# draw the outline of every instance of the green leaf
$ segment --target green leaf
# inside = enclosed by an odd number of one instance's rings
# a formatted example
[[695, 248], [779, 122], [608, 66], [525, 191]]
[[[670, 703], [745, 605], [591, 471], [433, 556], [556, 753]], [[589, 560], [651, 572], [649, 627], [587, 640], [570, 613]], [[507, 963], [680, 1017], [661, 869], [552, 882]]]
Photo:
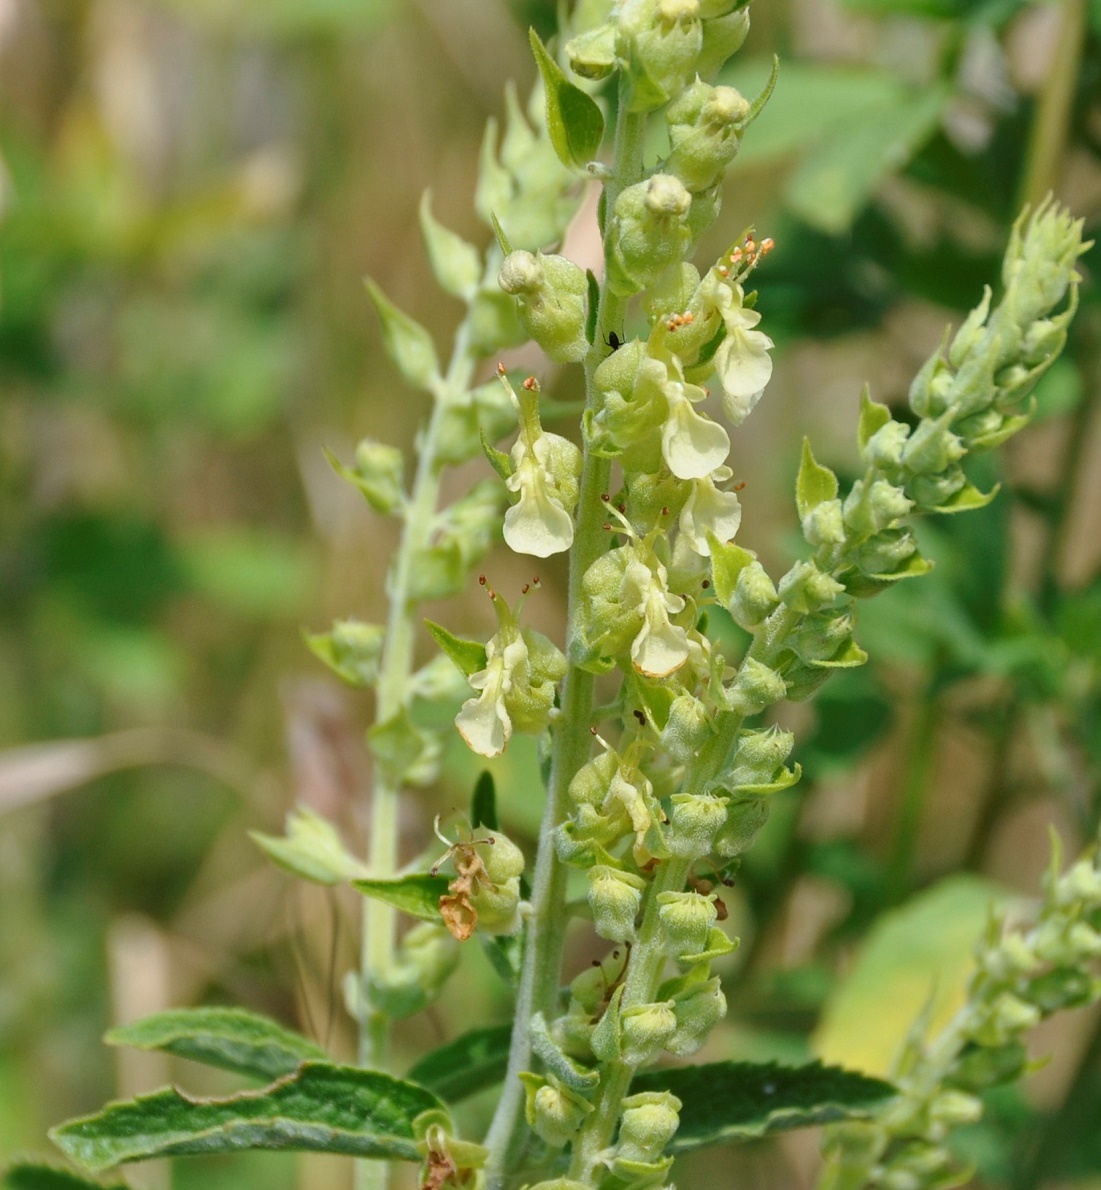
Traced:
[[796, 501], [800, 518], [804, 518], [816, 507], [823, 502], [836, 498], [838, 491], [838, 481], [836, 475], [830, 469], [818, 464], [813, 455], [809, 440], [804, 436], [801, 462], [796, 485]]
[[850, 971], [826, 1004], [814, 1040], [815, 1052], [825, 1060], [852, 1065], [875, 1075], [889, 1072], [915, 1020], [928, 1006], [930, 1030], [937, 1033], [964, 1003], [966, 983], [974, 964], [974, 947], [986, 927], [991, 905], [1005, 900], [997, 886], [974, 876], [959, 875], [943, 880], [879, 919], [858, 952]]
[[496, 790], [493, 775], [486, 769], [479, 776], [475, 784], [472, 797], [471, 826], [476, 829], [483, 826], [489, 830], [499, 830], [499, 822], [496, 804]]
[[587, 296], [586, 315], [586, 326], [585, 331], [587, 340], [591, 345], [595, 343], [599, 310], [600, 284], [592, 270], [586, 269]]
[[511, 1037], [511, 1025], [507, 1024], [472, 1030], [421, 1058], [408, 1073], [410, 1078], [450, 1103], [456, 1103], [481, 1090], [501, 1082], [506, 1073]]
[[482, 276], [482, 265], [480, 252], [460, 236], [437, 221], [431, 212], [431, 191], [425, 190], [419, 208], [421, 229], [433, 274], [443, 289], [453, 296], [468, 301], [474, 296]]
[[951, 93], [946, 86], [905, 92], [896, 102], [880, 110], [862, 115], [858, 121], [846, 123], [806, 156], [789, 179], [786, 195], [789, 208], [812, 226], [828, 234], [840, 234], [848, 230], [882, 178], [890, 173], [899, 171], [936, 130], [943, 109]]
[[133, 1100], [110, 1104], [99, 1113], [68, 1122], [50, 1131], [51, 1139], [69, 1156], [95, 1172], [121, 1163], [175, 1155], [224, 1153], [244, 1149], [308, 1150], [357, 1156], [416, 1161], [420, 1158], [413, 1126], [414, 1119], [426, 1110], [443, 1110], [439, 1099], [426, 1089], [379, 1072], [322, 1063], [306, 1063], [292, 1075], [261, 1090], [245, 1092], [223, 1099], [193, 1099], [170, 1087]]
[[363, 865], [345, 849], [339, 833], [334, 825], [307, 807], [299, 806], [287, 815], [285, 836], [273, 836], [250, 830], [249, 835], [271, 860], [284, 869], [308, 881], [330, 886], [342, 883], [364, 872]]
[[747, 126], [757, 120], [773, 95], [779, 75], [780, 64], [778, 56], [774, 55], [770, 74], [761, 91], [753, 101], [743, 121], [743, 126]]
[[715, 594], [721, 604], [727, 607], [733, 597], [738, 577], [742, 570], [757, 558], [755, 554], [733, 543], [721, 542], [709, 533], [708, 538], [711, 550], [712, 579]]
[[0, 1190], [127, 1190], [122, 1182], [113, 1182], [109, 1185], [88, 1179], [68, 1170], [43, 1163], [27, 1161], [15, 1161], [0, 1173]]
[[506, 452], [498, 450], [487, 438], [483, 429], [480, 436], [483, 453], [492, 468], [502, 481], [509, 479], [514, 471], [510, 455]]
[[864, 665], [868, 660], [868, 654], [854, 641], [850, 639], [839, 651], [834, 657], [827, 659], [812, 659], [807, 663], [813, 667], [829, 669], [846, 668], [854, 668]]
[[382, 325], [384, 345], [388, 354], [406, 381], [412, 386], [431, 391], [439, 379], [439, 366], [435, 346], [429, 333], [418, 323], [396, 307], [372, 279], [367, 278], [365, 283]]
[[507, 256], [511, 254], [513, 250], [507, 235], [496, 214], [491, 214], [490, 219], [493, 231], [502, 255]]
[[487, 662], [486, 647], [479, 642], [455, 636], [442, 626], [427, 619], [425, 625], [441, 649], [465, 676], [469, 677], [473, 674], [486, 668]]
[[419, 919], [439, 923], [441, 919], [438, 906], [440, 897], [447, 893], [449, 879], [445, 876], [425, 873], [408, 875], [394, 879], [361, 879], [352, 881], [352, 887], [365, 895], [381, 900], [402, 912]]
[[407, 707], [402, 706], [397, 713], [384, 721], [373, 725], [367, 732], [368, 745], [381, 774], [392, 787], [397, 788], [407, 784], [423, 785], [433, 780], [438, 768], [438, 758], [442, 747], [437, 736], [414, 723]]
[[859, 450], [863, 451], [874, 434], [891, 421], [890, 409], [885, 405], [875, 402], [871, 399], [869, 389], [866, 384], [862, 392], [857, 434]]
[[291, 1073], [305, 1061], [326, 1060], [325, 1051], [312, 1041], [283, 1027], [269, 1018], [235, 1008], [204, 1007], [169, 1011], [152, 1015], [132, 1024], [111, 1029], [104, 1038], [108, 1044], [165, 1052], [194, 1061], [267, 1080], [277, 1079]]
[[682, 1103], [679, 1127], [667, 1151], [681, 1153], [708, 1146], [761, 1137], [772, 1133], [842, 1120], [865, 1118], [897, 1092], [891, 1084], [836, 1067], [815, 1063], [800, 1067], [724, 1062], [650, 1071], [633, 1078], [630, 1092], [670, 1090]]
[[968, 483], [945, 502], [934, 507], [930, 507], [927, 511], [939, 514], [952, 514], [964, 511], [974, 511], [985, 507], [993, 501], [999, 492], [1001, 484], [997, 484], [987, 493], [982, 492], [972, 484]]
[[[485, 955], [495, 972], [509, 988], [514, 989], [518, 986], [522, 965], [524, 941], [523, 931], [513, 935], [492, 936], [479, 932], [478, 937]], [[523, 893], [524, 881], [522, 876], [521, 881], [521, 892]]]
[[550, 140], [559, 158], [566, 167], [581, 170], [597, 157], [604, 135], [604, 117], [597, 103], [585, 92], [570, 82], [555, 60], [550, 56], [533, 27], [529, 32], [531, 47], [543, 80], [546, 98], [546, 119]]

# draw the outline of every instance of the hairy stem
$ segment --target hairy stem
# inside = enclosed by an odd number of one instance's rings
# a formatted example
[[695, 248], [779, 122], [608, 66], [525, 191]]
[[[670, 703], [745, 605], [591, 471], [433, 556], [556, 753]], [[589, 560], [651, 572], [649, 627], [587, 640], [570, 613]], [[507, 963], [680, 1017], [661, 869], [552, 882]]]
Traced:
[[[560, 715], [554, 729], [549, 784], [534, 872], [523, 966], [518, 989], [508, 1067], [502, 1094], [486, 1140], [490, 1153], [487, 1169], [488, 1190], [499, 1190], [523, 1139], [524, 1088], [517, 1076], [531, 1065], [530, 1019], [538, 1011], [553, 1015], [557, 998], [566, 921], [564, 912], [566, 869], [555, 852], [554, 830], [565, 818], [568, 786], [579, 768], [588, 760], [592, 742], [590, 732], [595, 678], [572, 663], [563, 681]], [[588, 567], [607, 549], [602, 496], [608, 489], [611, 462], [585, 449], [574, 542], [570, 554], [567, 618], [567, 642], [577, 636], [581, 602], [581, 581]], [[616, 126], [612, 176], [605, 188], [605, 238], [616, 195], [641, 177], [645, 116], [628, 113], [621, 104]], [[587, 407], [595, 409], [598, 398], [592, 378], [607, 349], [603, 341], [612, 331], [621, 332], [626, 303], [603, 287], [601, 293], [595, 338], [585, 362]]]
[[[413, 672], [417, 602], [410, 596], [416, 554], [430, 544], [439, 496], [441, 467], [436, 457], [438, 432], [449, 395], [466, 390], [474, 368], [467, 318], [457, 332], [449, 369], [434, 395], [433, 410], [419, 450], [417, 468], [405, 513], [402, 533], [388, 585], [389, 609], [377, 690], [376, 723], [383, 723], [402, 709]], [[396, 910], [379, 900], [371, 898], [365, 900], [362, 922], [359, 1065], [386, 1070], [389, 1058], [389, 1018], [370, 1003], [370, 983], [387, 978], [394, 961], [396, 945]], [[368, 860], [373, 878], [390, 878], [398, 869], [400, 789], [376, 771], [372, 797]], [[385, 1190], [388, 1172], [387, 1162], [358, 1160], [355, 1171], [356, 1190]]]

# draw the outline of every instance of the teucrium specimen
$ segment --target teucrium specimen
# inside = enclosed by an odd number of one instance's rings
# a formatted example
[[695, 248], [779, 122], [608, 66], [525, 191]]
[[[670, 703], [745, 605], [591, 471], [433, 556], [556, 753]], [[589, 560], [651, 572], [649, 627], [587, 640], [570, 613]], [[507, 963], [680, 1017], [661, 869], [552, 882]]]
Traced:
[[[641, 1190], [666, 1184], [674, 1149], [824, 1119], [865, 1119], [890, 1087], [816, 1065], [762, 1081], [751, 1067], [706, 1068], [714, 1079], [757, 1089], [752, 1119], [727, 1120], [697, 1081], [636, 1074], [665, 1055], [693, 1055], [727, 1011], [712, 963], [737, 945], [725, 932], [713, 881], [749, 848], [769, 813], [771, 795], [798, 780], [789, 733], [753, 720], [782, 700], [805, 700], [836, 670], [866, 660], [854, 638], [855, 602], [928, 570], [908, 523], [913, 515], [963, 512], [993, 499], [967, 482], [965, 456], [997, 446], [1029, 420], [1028, 393], [1061, 348], [1075, 304], [1081, 226], [1050, 202], [1020, 220], [1007, 251], [999, 301], [990, 294], [922, 369], [910, 390], [911, 421], [864, 397], [857, 438], [864, 472], [847, 492], [805, 444], [795, 494], [807, 554], [775, 581], [751, 551], [735, 543], [742, 512], [731, 478], [732, 432], [751, 414], [772, 374], [766, 302], [747, 286], [773, 244], [748, 232], [701, 273], [688, 258], [720, 212], [722, 179], [772, 88], [751, 101], [714, 77], [748, 31], [748, 7], [733, 0], [583, 2], [559, 58], [531, 35], [542, 82], [528, 117], [510, 90], [506, 131], [486, 130], [476, 204], [496, 236], [484, 257], [437, 221], [426, 196], [420, 212], [428, 254], [439, 283], [468, 307], [445, 369], [430, 335], [370, 284], [388, 352], [406, 381], [433, 398], [411, 483], [395, 448], [365, 440], [341, 471], [379, 513], [402, 518], [402, 540], [386, 581], [391, 613], [385, 627], [344, 621], [309, 644], [346, 681], [376, 688], [377, 720], [368, 735], [376, 770], [367, 862], [349, 856], [332, 827], [306, 812], [292, 817], [287, 838], [259, 840], [277, 862], [324, 884], [350, 880], [368, 897], [361, 972], [348, 999], [362, 1026], [361, 1067], [386, 1068], [388, 1021], [428, 1005], [457, 963], [459, 944], [480, 931], [502, 971], [520, 970], [503, 1087], [485, 1146], [455, 1139], [446, 1111], [428, 1088], [310, 1060], [266, 1091], [205, 1105], [166, 1095], [59, 1128], [59, 1144], [100, 1164], [163, 1153], [241, 1147], [313, 1147], [369, 1156], [421, 1157], [426, 1188], [520, 1185]], [[915, 1044], [899, 1075], [903, 1094], [881, 1118], [837, 1134], [831, 1186], [944, 1184], [939, 1142], [946, 1126], [975, 1112], [959, 1074], [976, 1055], [996, 1065], [1040, 1012], [1095, 994], [1092, 982], [1067, 992], [1067, 963], [1098, 951], [1085, 914], [1096, 906], [1096, 872], [1089, 864], [1053, 881], [1040, 927], [1021, 942], [987, 940], [967, 1011], [929, 1052]], [[525, 901], [522, 853], [496, 829], [491, 789], [476, 796], [473, 828], [447, 848], [452, 875], [398, 870], [397, 803], [403, 792], [434, 780], [442, 741], [417, 721], [417, 702], [457, 697], [466, 696], [455, 722], [469, 748], [498, 756], [516, 731], [540, 735], [548, 764], [544, 823]], [[539, 558], [569, 552], [568, 622], [560, 645], [523, 626], [523, 610], [494, 594], [499, 628], [485, 645], [429, 625], [445, 656], [413, 668], [418, 603], [460, 591], [499, 532], [514, 551]], [[536, 378], [477, 377], [477, 363], [530, 336], [554, 363], [583, 365], [586, 395], [580, 442], [550, 431]], [[247, 1064], [271, 1026], [194, 1018], [189, 1032], [175, 1017], [141, 1034]], [[598, 968], [562, 973], [567, 869], [586, 871], [588, 913], [611, 952]], [[588, 177], [600, 180], [603, 281], [556, 252]], [[474, 1033], [417, 1065], [424, 1082], [463, 1094], [447, 1063], [473, 1062], [482, 1086], [502, 1072], [501, 1033]], [[439, 508], [441, 469], [483, 454], [496, 472], [448, 508]], [[751, 637], [743, 656], [726, 656], [705, 630], [706, 609], [717, 604]], [[646, 160], [647, 127], [665, 122], [668, 156]], [[359, 1115], [323, 1098], [326, 1085], [346, 1087]], [[616, 675], [611, 702], [593, 706], [598, 676]], [[381, 1184], [385, 1166], [361, 1163], [360, 1185]], [[602, 160], [606, 105], [616, 112], [610, 153]], [[398, 942], [397, 910], [422, 920]], [[295, 1060], [284, 1037], [269, 1062]], [[519, 432], [507, 453], [493, 444], [512, 428]], [[607, 104], [585, 88], [607, 79]]]

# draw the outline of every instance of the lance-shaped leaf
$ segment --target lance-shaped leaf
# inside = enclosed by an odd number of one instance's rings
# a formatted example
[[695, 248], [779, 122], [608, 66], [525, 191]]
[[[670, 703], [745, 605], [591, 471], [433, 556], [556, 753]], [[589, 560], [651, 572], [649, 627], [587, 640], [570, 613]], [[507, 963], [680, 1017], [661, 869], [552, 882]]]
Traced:
[[496, 790], [493, 775], [488, 771], [483, 771], [478, 777], [472, 795], [471, 824], [474, 829], [483, 826], [490, 830], [499, 830], [499, 822], [496, 801]]
[[381, 900], [402, 912], [422, 920], [440, 923], [439, 899], [447, 893], [449, 881], [447, 876], [426, 874], [412, 874], [394, 879], [365, 879], [352, 881], [352, 886], [365, 895]]
[[20, 1160], [13, 1163], [0, 1172], [0, 1190], [127, 1190], [123, 1183], [113, 1182], [109, 1185], [83, 1177], [69, 1170], [39, 1162]]
[[234, 1008], [203, 1007], [158, 1013], [131, 1024], [112, 1029], [106, 1034], [105, 1041], [112, 1045], [163, 1051], [188, 1059], [266, 1080], [273, 1080], [291, 1073], [306, 1061], [326, 1059], [325, 1051], [304, 1036], [287, 1029], [267, 1017]]
[[812, 452], [809, 439], [804, 438], [800, 469], [797, 478], [796, 497], [798, 512], [801, 519], [821, 503], [836, 498], [838, 491], [838, 481], [832, 470], [817, 463]]
[[413, 386], [431, 391], [439, 376], [439, 364], [433, 340], [426, 329], [395, 306], [374, 281], [368, 278], [366, 286], [380, 318], [386, 351], [406, 381]]
[[95, 1172], [121, 1163], [175, 1155], [224, 1153], [244, 1149], [304, 1150], [414, 1161], [419, 1157], [413, 1122], [423, 1111], [443, 1109], [440, 1100], [424, 1087], [379, 1072], [320, 1063], [307, 1063], [292, 1075], [268, 1087], [220, 1099], [194, 1099], [171, 1087], [135, 1099], [111, 1104], [97, 1114], [67, 1122], [51, 1131], [51, 1139], [69, 1156]]
[[305, 806], [298, 806], [286, 816], [286, 837], [272, 836], [256, 831], [249, 832], [250, 836], [272, 861], [286, 870], [306, 880], [324, 885], [336, 885], [364, 873], [364, 866], [345, 850], [338, 831], [333, 824]]
[[512, 1027], [508, 1024], [472, 1030], [421, 1058], [409, 1072], [409, 1077], [450, 1103], [456, 1103], [477, 1092], [502, 1081], [506, 1073]]
[[468, 677], [487, 667], [487, 658], [485, 645], [480, 642], [455, 636], [442, 626], [430, 620], [425, 620], [425, 625], [446, 656]]
[[645, 1072], [631, 1082], [631, 1093], [669, 1090], [681, 1100], [680, 1125], [667, 1150], [677, 1154], [707, 1146], [757, 1138], [771, 1133], [842, 1120], [867, 1118], [876, 1108], [897, 1093], [891, 1083], [817, 1062], [797, 1068], [768, 1064], [723, 1062]]
[[548, 52], [535, 31], [530, 29], [530, 41], [532, 50], [543, 80], [546, 98], [546, 115], [549, 137], [558, 157], [567, 168], [582, 169], [594, 160], [600, 148], [604, 132], [604, 117], [597, 103], [585, 92], [569, 81], [561, 68]]
[[482, 275], [481, 255], [475, 247], [465, 241], [458, 234], [436, 221], [431, 210], [431, 192], [426, 190], [422, 196], [419, 211], [422, 232], [433, 273], [443, 289], [454, 296], [467, 301], [473, 297]]

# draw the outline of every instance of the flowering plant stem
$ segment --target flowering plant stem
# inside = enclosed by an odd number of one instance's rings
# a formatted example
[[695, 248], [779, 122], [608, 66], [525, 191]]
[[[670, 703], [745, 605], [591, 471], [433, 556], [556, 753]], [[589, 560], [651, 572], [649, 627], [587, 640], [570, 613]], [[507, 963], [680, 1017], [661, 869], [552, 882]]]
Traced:
[[[417, 553], [428, 545], [439, 498], [441, 466], [436, 456], [438, 435], [447, 405], [446, 395], [466, 390], [476, 362], [470, 351], [469, 314], [456, 334], [451, 363], [436, 395], [429, 423], [419, 447], [418, 462], [388, 591], [389, 607], [385, 646], [381, 661], [377, 691], [376, 721], [382, 723], [399, 712], [407, 697], [414, 660], [416, 602], [411, 596], [412, 567]], [[395, 960], [397, 914], [392, 906], [381, 900], [370, 899], [365, 902], [362, 923], [361, 970], [358, 1059], [361, 1066], [382, 1070], [388, 1069], [390, 1021], [385, 1013], [371, 1004], [366, 991], [374, 981], [385, 981]], [[402, 789], [379, 772], [374, 782], [369, 837], [369, 868], [374, 879], [385, 879], [397, 872], [399, 857], [399, 805]], [[390, 1166], [386, 1162], [360, 1160], [356, 1162], [355, 1190], [385, 1190]]]
[[[562, 685], [561, 714], [554, 733], [550, 777], [536, 861], [524, 961], [518, 988], [508, 1070], [504, 1088], [486, 1140], [490, 1153], [486, 1176], [490, 1190], [498, 1188], [524, 1133], [524, 1087], [518, 1076], [531, 1065], [531, 1018], [537, 1011], [552, 1017], [559, 986], [565, 926], [564, 908], [567, 870], [555, 851], [554, 830], [566, 818], [568, 784], [590, 755], [595, 676], [571, 663]], [[608, 491], [611, 461], [586, 447], [582, 472], [575, 535], [570, 557], [566, 638], [571, 640], [578, 629], [582, 576], [606, 547], [605, 506], [601, 497]], [[642, 177], [646, 115], [629, 112], [621, 103], [616, 124], [611, 176], [605, 185], [605, 240], [616, 196]], [[586, 407], [597, 410], [601, 401], [592, 379], [604, 353], [604, 341], [621, 326], [627, 302], [604, 285], [601, 290], [596, 334], [585, 361]]]

